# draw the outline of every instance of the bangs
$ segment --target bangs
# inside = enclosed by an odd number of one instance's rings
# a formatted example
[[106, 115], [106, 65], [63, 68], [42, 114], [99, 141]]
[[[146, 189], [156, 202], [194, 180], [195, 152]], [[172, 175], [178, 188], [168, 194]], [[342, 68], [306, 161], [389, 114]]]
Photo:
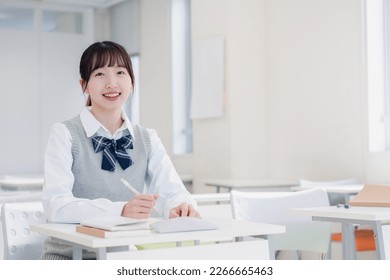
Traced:
[[114, 49], [107, 49], [102, 52], [102, 53], [98, 54], [96, 53], [93, 58], [90, 67], [91, 67], [88, 72], [91, 73], [97, 69], [100, 68], [107, 66], [110, 67], [116, 66], [128, 68], [124, 59], [121, 53], [120, 53]]

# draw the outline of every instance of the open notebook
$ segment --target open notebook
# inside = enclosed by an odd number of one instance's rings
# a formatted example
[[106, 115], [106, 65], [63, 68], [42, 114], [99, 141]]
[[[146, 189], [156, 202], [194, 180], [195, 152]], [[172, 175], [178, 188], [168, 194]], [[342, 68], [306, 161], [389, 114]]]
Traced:
[[82, 220], [79, 225], [102, 229], [110, 231], [121, 231], [146, 229], [150, 229], [150, 223], [156, 220], [148, 219], [136, 219], [128, 218], [120, 216], [110, 216], [106, 217], [99, 217], [90, 219]]
[[364, 185], [362, 190], [354, 197], [348, 202], [352, 206], [360, 206], [383, 207], [390, 207], [390, 186], [382, 185]]
[[198, 218], [188, 217], [182, 217], [170, 219], [163, 219], [163, 220], [152, 218], [141, 220], [119, 217], [101, 217], [82, 221], [76, 228], [76, 232], [104, 238], [115, 238], [135, 236], [142, 236], [150, 234], [153, 232], [162, 233], [170, 233], [179, 232], [198, 231], [218, 229], [218, 226], [206, 220]]

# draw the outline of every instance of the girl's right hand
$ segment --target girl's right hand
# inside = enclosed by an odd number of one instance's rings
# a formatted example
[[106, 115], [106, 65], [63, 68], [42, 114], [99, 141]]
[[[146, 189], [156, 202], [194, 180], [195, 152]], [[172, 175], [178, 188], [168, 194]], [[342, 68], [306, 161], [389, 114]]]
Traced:
[[155, 194], [137, 194], [130, 200], [125, 204], [122, 210], [121, 216], [138, 219], [145, 219], [150, 217], [151, 209], [155, 206], [155, 202], [159, 195]]

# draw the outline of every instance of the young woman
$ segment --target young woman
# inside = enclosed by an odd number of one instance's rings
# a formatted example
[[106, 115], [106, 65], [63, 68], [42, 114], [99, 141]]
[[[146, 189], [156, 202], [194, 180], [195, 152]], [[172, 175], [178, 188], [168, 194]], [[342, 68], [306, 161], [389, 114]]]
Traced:
[[[121, 107], [132, 93], [134, 86], [134, 76], [131, 61], [125, 49], [117, 43], [105, 41], [92, 44], [83, 53], [80, 63], [81, 86], [84, 93], [88, 95], [87, 106], [80, 114], [72, 119], [53, 125], [45, 154], [45, 183], [43, 193], [43, 205], [49, 222], [77, 223], [84, 219], [100, 216], [122, 216], [134, 218], [146, 218], [152, 215], [159, 215], [168, 218], [183, 216], [199, 217], [195, 202], [185, 188], [173, 166], [155, 130], [132, 124]], [[67, 246], [48, 240], [45, 244], [43, 259], [67, 259], [71, 257], [71, 249]], [[140, 194], [135, 194], [121, 183], [122, 178], [131, 184]], [[87, 258], [94, 257], [90, 254], [86, 254]]]

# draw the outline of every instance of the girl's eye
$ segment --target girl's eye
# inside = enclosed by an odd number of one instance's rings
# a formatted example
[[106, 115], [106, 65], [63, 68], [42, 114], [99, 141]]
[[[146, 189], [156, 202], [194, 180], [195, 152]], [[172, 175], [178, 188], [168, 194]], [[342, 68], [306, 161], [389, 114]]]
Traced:
[[122, 75], [126, 74], [126, 72], [122, 70], [121, 70], [117, 72], [117, 74]]
[[97, 77], [105, 75], [101, 72], [97, 72], [94, 76]]

